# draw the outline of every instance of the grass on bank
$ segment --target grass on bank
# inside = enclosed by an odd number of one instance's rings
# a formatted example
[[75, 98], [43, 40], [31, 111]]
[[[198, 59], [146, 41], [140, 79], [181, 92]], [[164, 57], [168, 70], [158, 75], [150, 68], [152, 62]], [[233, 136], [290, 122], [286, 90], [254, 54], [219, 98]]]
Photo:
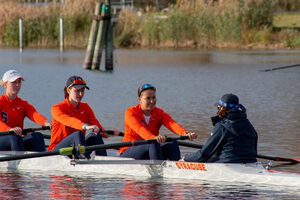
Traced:
[[[125, 11], [119, 16], [120, 22], [117, 28], [116, 37], [119, 45], [135, 46], [137, 44], [145, 47], [196, 48], [236, 48], [240, 49], [259, 48], [269, 49], [286, 48], [299, 48], [299, 41], [300, 35], [298, 31], [292, 30], [273, 31], [273, 18], [275, 11], [275, 1], [271, 0], [240, 0], [234, 1], [232, 0], [207, 3], [203, 3], [203, 1], [195, 1], [194, 5], [190, 1], [184, 0], [179, 0], [176, 6], [169, 7], [169, 12], [160, 14], [152, 12], [145, 13], [141, 16], [137, 16], [135, 12]], [[126, 19], [135, 19], [130, 21]]]
[[293, 13], [291, 14], [287, 13], [283, 13], [281, 14], [275, 14], [273, 20], [273, 26], [276, 27], [289, 27], [294, 28], [292, 27], [300, 28], [300, 13]]
[[[272, 24], [281, 24], [284, 18], [274, 14], [277, 0], [229, 0], [216, 2], [211, 0], [206, 3], [202, 0], [194, 0], [194, 5], [188, 0], [178, 0], [176, 5], [170, 5], [168, 13], [157, 13], [155, 8], [148, 8], [144, 10], [140, 14], [126, 10], [120, 13], [118, 24], [114, 29], [115, 46], [118, 47], [189, 48], [237, 48], [241, 49], [256, 48], [274, 49], [283, 48], [300, 48], [300, 35], [298, 31], [294, 30], [286, 30], [274, 31]], [[67, 48], [85, 48], [87, 44], [90, 29], [96, 0], [77, 0], [67, 1], [62, 5], [54, 5], [46, 7], [42, 7], [26, 6], [8, 1], [0, 1], [0, 46], [5, 47], [18, 46], [18, 19], [22, 17], [24, 28], [24, 45], [30, 47], [59, 47], [59, 19], [61, 16], [64, 20], [64, 33], [65, 39], [64, 43]]]

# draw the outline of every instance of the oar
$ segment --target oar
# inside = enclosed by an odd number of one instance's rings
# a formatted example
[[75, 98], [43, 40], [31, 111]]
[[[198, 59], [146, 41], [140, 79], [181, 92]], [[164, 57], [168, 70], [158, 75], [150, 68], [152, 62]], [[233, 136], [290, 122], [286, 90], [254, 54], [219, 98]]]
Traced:
[[[104, 131], [100, 130], [100, 132], [104, 132], [110, 135], [114, 135], [114, 131], [110, 130], [106, 130]], [[123, 132], [119, 132], [119, 135], [117, 136], [124, 136], [124, 133]]]
[[[125, 147], [135, 146], [139, 145], [157, 143], [157, 142], [156, 138], [152, 140], [137, 141], [131, 142], [123, 142], [119, 143], [107, 144], [88, 146], [79, 146], [75, 147], [76, 151], [77, 151], [81, 154], [92, 151], [96, 150], [107, 149], [111, 149]], [[50, 151], [46, 152], [42, 152], [26, 154], [16, 155], [4, 157], [0, 157], [0, 162], [3, 161], [9, 161], [16, 160], [33, 158], [50, 156], [59, 155], [73, 155], [74, 147], [65, 147], [67, 148], [62, 148], [58, 150]], [[171, 138], [166, 138], [166, 141], [169, 142], [177, 140], [182, 140], [189, 139], [189, 137], [187, 136], [181, 136], [179, 137]]]
[[[289, 158], [277, 157], [269, 156], [265, 155], [257, 154], [257, 158], [266, 159], [276, 161], [283, 161], [295, 163], [300, 163], [300, 159], [298, 158]], [[177, 141], [178, 145], [188, 147], [201, 149], [203, 146], [204, 145], [198, 144], [182, 141]]]
[[[257, 158], [266, 159], [276, 161], [283, 161], [295, 163], [300, 163], [300, 159], [298, 158], [289, 158], [277, 157], [269, 156], [265, 155], [257, 154]], [[178, 145], [188, 147], [194, 148], [201, 149], [204, 145], [188, 142], [182, 141], [177, 141]], [[120, 131], [119, 136], [124, 136], [124, 134], [125, 133], [121, 132]], [[112, 134], [112, 135], [114, 134], [113, 131], [110, 133], [107, 134]]]
[[273, 68], [262, 70], [261, 71], [263, 72], [267, 72], [271, 71], [284, 69], [288, 68], [299, 67], [300, 65], [300, 64], [295, 64], [293, 65], [285, 66]]
[[[100, 132], [102, 132], [106, 133], [110, 135], [114, 135], [114, 131], [112, 130], [104, 130], [100, 129]], [[44, 138], [47, 139], [51, 139], [51, 135], [45, 134], [43, 134]], [[125, 133], [121, 132], [120, 131], [119, 136], [124, 136], [124, 134]]]
[[[43, 130], [48, 130], [51, 128], [47, 126], [41, 126], [43, 127], [35, 128], [30, 128], [22, 129], [22, 134], [25, 135], [30, 132], [38, 131]], [[3, 136], [15, 134], [15, 132], [13, 131], [8, 131], [6, 132], [0, 132], [0, 136]]]

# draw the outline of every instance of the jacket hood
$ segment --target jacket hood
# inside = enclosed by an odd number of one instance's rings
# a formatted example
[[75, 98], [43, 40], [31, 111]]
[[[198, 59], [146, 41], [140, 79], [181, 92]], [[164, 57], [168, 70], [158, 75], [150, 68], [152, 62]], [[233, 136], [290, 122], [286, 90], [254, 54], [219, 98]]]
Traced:
[[232, 109], [225, 118], [221, 120], [221, 125], [233, 134], [234, 134], [239, 137], [246, 137], [250, 138], [257, 137], [257, 134], [254, 130], [253, 132], [254, 129], [250, 122], [248, 121], [246, 113], [242, 112], [238, 110]]

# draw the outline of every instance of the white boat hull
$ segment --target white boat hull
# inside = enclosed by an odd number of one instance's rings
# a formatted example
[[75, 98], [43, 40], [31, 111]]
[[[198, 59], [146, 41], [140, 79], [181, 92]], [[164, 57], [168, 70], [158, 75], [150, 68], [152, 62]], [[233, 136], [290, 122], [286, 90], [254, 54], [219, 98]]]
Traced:
[[193, 179], [197, 180], [225, 182], [260, 184], [284, 186], [300, 186], [300, 174], [292, 173], [286, 173], [267, 170], [259, 163], [245, 164], [204, 163], [188, 163], [169, 161], [140, 161], [127, 158], [113, 157], [107, 156], [109, 157], [96, 156], [92, 161], [82, 160], [72, 166], [70, 158], [62, 156], [51, 156], [47, 157], [26, 159], [15, 161], [0, 162], [0, 169], [4, 170], [15, 169], [19, 170], [42, 171], [46, 172], [53, 171], [58, 171], [67, 173], [72, 172], [97, 173], [102, 174], [139, 176], [146, 177], [159, 177], [181, 179]]

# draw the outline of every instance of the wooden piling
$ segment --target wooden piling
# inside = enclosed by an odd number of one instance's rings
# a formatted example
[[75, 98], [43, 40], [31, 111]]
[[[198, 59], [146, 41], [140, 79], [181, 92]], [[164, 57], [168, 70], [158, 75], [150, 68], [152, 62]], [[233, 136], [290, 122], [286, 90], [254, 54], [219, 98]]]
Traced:
[[93, 69], [100, 69], [101, 60], [103, 48], [104, 44], [106, 48], [105, 51], [105, 70], [113, 70], [113, 37], [111, 21], [111, 4], [110, 0], [106, 0], [104, 5], [102, 5], [101, 12], [102, 20], [99, 25], [99, 27], [96, 44], [93, 61], [92, 68]]
[[98, 26], [100, 18], [101, 5], [99, 1], [98, 3], [97, 1], [94, 13], [94, 16], [91, 29], [90, 32], [87, 49], [86, 56], [84, 61], [84, 65], [83, 68], [86, 69], [91, 69], [92, 62], [93, 58], [96, 38], [98, 30]]
[[23, 50], [23, 20], [21, 19], [19, 19], [19, 51], [22, 52]]
[[106, 29], [107, 20], [105, 20], [106, 12], [107, 12], [106, 10], [107, 8], [105, 4], [102, 4], [101, 7], [101, 20], [98, 26], [98, 30], [95, 47], [94, 56], [93, 54], [92, 69], [95, 70], [99, 70], [100, 68], [101, 60], [102, 56], [102, 52], [104, 44]]

